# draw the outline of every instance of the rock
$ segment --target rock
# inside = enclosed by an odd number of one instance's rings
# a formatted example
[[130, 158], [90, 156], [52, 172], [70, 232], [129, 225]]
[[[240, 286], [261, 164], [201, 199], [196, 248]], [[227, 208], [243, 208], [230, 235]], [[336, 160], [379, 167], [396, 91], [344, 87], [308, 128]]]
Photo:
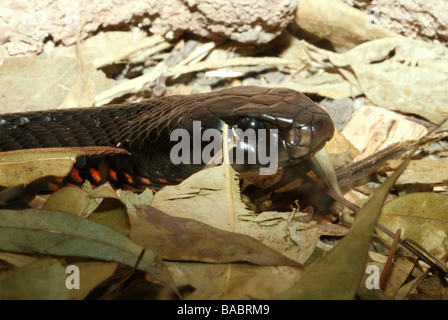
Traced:
[[119, 0], [112, 1], [108, 0], [88, 1], [76, 0], [47, 0], [35, 1], [27, 0], [18, 2], [13, 0], [3, 0], [0, 4], [0, 30], [4, 31], [0, 37], [0, 47], [6, 48], [6, 56], [36, 55], [43, 51], [44, 44], [49, 41], [70, 45], [75, 43], [77, 30], [81, 24], [85, 22], [81, 36], [83, 39], [102, 28], [124, 24], [136, 25], [140, 27], [149, 26], [151, 32], [164, 35], [168, 40], [181, 35], [184, 31], [212, 39], [230, 39], [245, 43], [254, 43], [259, 44], [268, 42], [278, 35], [288, 24], [293, 19], [296, 6], [296, 0], [169, 0], [162, 1], [154, 0], [137, 0], [133, 1]]

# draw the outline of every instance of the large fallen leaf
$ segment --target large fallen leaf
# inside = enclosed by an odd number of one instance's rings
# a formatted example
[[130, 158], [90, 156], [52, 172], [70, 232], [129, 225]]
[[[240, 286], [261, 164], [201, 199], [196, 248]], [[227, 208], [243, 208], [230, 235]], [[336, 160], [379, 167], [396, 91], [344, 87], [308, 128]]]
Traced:
[[426, 135], [428, 131], [424, 126], [409, 120], [404, 116], [385, 109], [372, 106], [363, 106], [356, 111], [352, 118], [342, 131], [342, 133], [353, 145], [360, 153], [352, 160], [355, 162], [366, 158], [396, 143], [413, 140], [417, 140]]
[[368, 24], [373, 16], [358, 9], [354, 8], [343, 1], [323, 0], [299, 0], [297, 5], [295, 21], [301, 29], [305, 30], [308, 34], [329, 40], [336, 48], [343, 49], [351, 48], [355, 45], [370, 40], [390, 36], [394, 36], [394, 33], [382, 26], [379, 22], [371, 27]]
[[386, 204], [384, 207], [379, 222], [393, 232], [398, 229], [401, 229], [401, 234], [403, 238], [409, 238], [417, 242], [432, 254], [438, 256], [446, 253], [446, 243], [448, 235], [448, 196], [442, 194], [426, 193], [415, 193], [402, 196]]
[[362, 44], [345, 53], [344, 57], [355, 73], [361, 88], [370, 101], [378, 106], [406, 113], [417, 114], [437, 124], [448, 114], [448, 80], [448, 49], [444, 46], [419, 40], [415, 40], [401, 37], [395, 37], [370, 41]]
[[212, 265], [203, 263], [171, 262], [167, 262], [168, 267], [173, 276], [176, 286], [191, 285], [195, 290], [184, 298], [189, 300], [240, 299], [245, 299], [260, 300], [271, 299], [289, 287], [300, 275], [301, 271], [296, 268], [283, 266], [262, 266], [246, 264], [214, 264]]
[[[129, 61], [135, 63], [143, 61], [135, 59], [143, 57], [147, 59], [154, 51], [156, 46], [158, 50], [154, 52], [156, 53], [172, 45], [161, 36], [157, 34], [149, 36], [142, 29], [133, 29], [129, 31], [113, 31], [103, 32], [92, 36], [84, 40], [80, 46], [83, 57], [87, 63], [92, 63], [98, 69], [108, 65], [121, 63]], [[48, 56], [51, 58], [76, 58], [76, 50], [75, 45], [67, 47], [62, 47], [49, 53]], [[101, 51], [101, 55], [97, 54]], [[160, 43], [163, 46], [159, 47]]]
[[69, 298], [76, 300], [81, 300], [85, 298], [95, 287], [112, 276], [118, 267], [118, 263], [102, 262], [94, 262], [79, 262], [71, 263], [79, 268], [79, 275], [80, 277], [79, 282], [80, 284], [79, 289], [71, 290], [69, 292]]
[[[293, 260], [304, 263], [312, 252], [319, 238], [320, 234], [313, 224], [305, 224], [290, 218], [290, 212], [264, 212], [259, 215], [247, 210], [239, 192], [239, 184], [234, 171], [230, 168], [233, 173], [230, 179], [226, 178], [226, 166], [220, 166], [203, 170], [193, 175], [177, 186], [167, 186], [154, 195], [151, 205], [165, 213], [172, 216], [197, 220], [213, 227], [226, 231], [231, 231], [247, 235], [280, 252]], [[299, 249], [289, 233], [288, 229], [298, 230], [294, 236], [302, 239], [302, 244]]]
[[397, 257], [394, 262], [391, 263], [390, 269], [387, 277], [385, 280], [383, 292], [392, 297], [395, 297], [397, 292], [406, 281], [411, 275], [412, 270], [415, 268], [417, 257]]
[[[78, 67], [78, 62], [77, 58], [66, 58], [44, 59], [36, 57], [22, 57], [20, 58], [12, 58], [6, 59], [0, 69], [0, 109], [1, 113], [37, 110], [45, 110], [57, 108], [63, 101], [66, 97], [76, 78], [76, 71]], [[103, 72], [97, 69], [90, 63], [86, 65], [86, 70], [90, 75], [95, 85], [96, 91], [100, 93], [105, 90], [111, 88], [115, 81], [107, 78]]]
[[[231, 184], [231, 190], [228, 190], [225, 169], [225, 165], [213, 168], [203, 170], [191, 176], [180, 184], [175, 186], [169, 186], [164, 188], [154, 195], [151, 205], [168, 214], [179, 217], [194, 219], [205, 223], [217, 228], [228, 231], [233, 229], [236, 231], [241, 231], [235, 223], [235, 215], [246, 214], [251, 213], [239, 199], [239, 188], [236, 175], [233, 173]], [[229, 203], [229, 192], [235, 202]]]
[[314, 263], [310, 267], [299, 279], [293, 286], [278, 296], [279, 299], [305, 299], [309, 300], [320, 299], [353, 299], [359, 286], [361, 279], [363, 275], [371, 237], [381, 212], [382, 206], [390, 188], [391, 188], [411, 159], [407, 158], [400, 166], [395, 173], [380, 186], [360, 210], [353, 224], [349, 233], [341, 240], [339, 244], [326, 255]]
[[60, 189], [53, 193], [51, 195], [42, 207], [43, 209], [60, 211], [69, 213], [85, 217], [88, 216], [91, 210], [98, 205], [94, 200], [90, 199], [88, 194], [85, 190], [75, 187], [66, 187]]
[[0, 252], [0, 260], [4, 261], [14, 266], [19, 267], [35, 262], [37, 258], [27, 255], [13, 253], [7, 252]]
[[62, 177], [67, 176], [79, 156], [97, 156], [115, 154], [129, 154], [127, 150], [110, 147], [73, 147], [71, 148], [47, 148], [10, 151], [0, 153], [0, 185], [6, 187], [29, 183], [40, 178], [49, 176]]
[[90, 191], [89, 197], [93, 199], [102, 199], [100, 205], [89, 215], [88, 219], [94, 221], [104, 224], [117, 230], [126, 235], [129, 233], [129, 218], [127, 213], [125, 204], [122, 203], [115, 190], [111, 187], [109, 183], [107, 183], [100, 186], [91, 192]]
[[[412, 160], [407, 168], [400, 177], [397, 182], [397, 184], [411, 184], [415, 183], [424, 184], [441, 184], [446, 183], [446, 177], [448, 177], [448, 161], [440, 159], [422, 159], [420, 160]], [[397, 160], [390, 160], [385, 170], [394, 170], [397, 166], [399, 161]], [[386, 174], [390, 174], [390, 171], [386, 171]]]
[[[177, 186], [166, 187], [154, 195], [151, 205], [172, 216], [196, 220], [226, 232], [230, 231], [247, 235], [290, 258], [301, 263], [306, 261], [313, 251], [320, 236], [320, 231], [312, 224], [301, 223], [291, 217], [291, 213], [267, 212], [258, 215], [246, 209], [241, 200], [238, 182], [231, 168], [223, 165], [198, 172]], [[263, 267], [250, 265], [232, 264], [227, 265], [183, 263], [172, 263], [170, 269], [177, 285], [189, 284], [197, 289], [187, 299], [252, 298], [269, 299], [295, 281], [302, 271], [297, 268], [283, 267]], [[272, 279], [260, 284], [266, 278]]]
[[28, 264], [22, 267], [7, 271], [0, 274], [0, 299], [3, 300], [7, 299], [12, 300], [25, 300], [29, 299], [50, 300], [68, 299], [68, 290], [65, 285], [66, 279], [65, 268], [59, 261], [52, 259], [40, 259], [33, 263]]
[[246, 235], [225, 231], [212, 227], [204, 223], [189, 219], [170, 216], [153, 207], [147, 206], [138, 206], [136, 215], [131, 217], [131, 232], [130, 236], [136, 243], [153, 250], [164, 259], [171, 260], [199, 261], [221, 263], [243, 261], [263, 265], [283, 265], [303, 268], [301, 264], [288, 258], [254, 239]]
[[[22, 253], [37, 253], [65, 256], [87, 257], [102, 260], [119, 262], [131, 267], [135, 266], [144, 248], [140, 247], [121, 233], [109, 227], [72, 214], [55, 211], [31, 209], [19, 211], [0, 210], [0, 250]], [[137, 268], [150, 274], [152, 278], [165, 284], [172, 285], [171, 277], [162, 261], [153, 251], [146, 249], [138, 264]]]

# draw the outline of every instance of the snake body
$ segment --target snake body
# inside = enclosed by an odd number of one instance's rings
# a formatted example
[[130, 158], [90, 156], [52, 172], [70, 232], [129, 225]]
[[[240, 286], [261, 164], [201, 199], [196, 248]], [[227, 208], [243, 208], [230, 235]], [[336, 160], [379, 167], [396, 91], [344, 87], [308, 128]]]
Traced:
[[[193, 121], [200, 121], [202, 131], [209, 129], [222, 130], [225, 123], [231, 128], [263, 128], [267, 130], [277, 129], [279, 142], [278, 155], [278, 165], [283, 166], [297, 163], [311, 156], [322, 147], [333, 136], [334, 126], [329, 115], [315, 103], [301, 93], [289, 89], [252, 87], [231, 88], [204, 94], [179, 95], [152, 99], [142, 102], [110, 105], [93, 108], [40, 111], [21, 113], [0, 114], [0, 151], [5, 151], [36, 148], [76, 147], [91, 146], [107, 146], [123, 148], [129, 151], [131, 155], [116, 155], [104, 157], [82, 157], [77, 160], [71, 175], [65, 180], [70, 183], [81, 184], [86, 178], [96, 185], [108, 181], [116, 187], [129, 187], [140, 189], [149, 186], [158, 186], [178, 183], [200, 169], [206, 164], [174, 164], [170, 159], [170, 151], [177, 142], [170, 140], [170, 134], [176, 129], [182, 128], [193, 134]], [[243, 165], [238, 169], [251, 170], [261, 165]]]

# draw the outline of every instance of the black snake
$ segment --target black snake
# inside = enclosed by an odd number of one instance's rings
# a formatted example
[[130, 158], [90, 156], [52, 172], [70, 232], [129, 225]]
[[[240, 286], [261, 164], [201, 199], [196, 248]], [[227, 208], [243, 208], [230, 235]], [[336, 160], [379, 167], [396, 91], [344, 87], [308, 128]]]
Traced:
[[[34, 148], [100, 146], [109, 146], [123, 148], [129, 151], [131, 155], [118, 155], [103, 157], [82, 157], [78, 159], [71, 174], [64, 181], [68, 183], [80, 184], [86, 179], [97, 185], [106, 181], [118, 188], [127, 187], [141, 189], [147, 186], [159, 186], [178, 183], [203, 167], [206, 163], [190, 164], [174, 164], [170, 158], [170, 151], [177, 142], [169, 139], [174, 129], [181, 128], [193, 134], [193, 121], [200, 121], [202, 132], [207, 129], [221, 130], [226, 123], [230, 128], [278, 130], [278, 166], [281, 167], [301, 162], [314, 154], [333, 136], [334, 126], [329, 115], [315, 103], [302, 94], [292, 90], [280, 88], [266, 88], [245, 86], [231, 88], [204, 94], [179, 95], [152, 99], [142, 102], [111, 105], [81, 109], [69, 109], [6, 114], [0, 115], [0, 151], [5, 151]], [[240, 164], [238, 171], [252, 170], [261, 166], [258, 162], [254, 164]]]

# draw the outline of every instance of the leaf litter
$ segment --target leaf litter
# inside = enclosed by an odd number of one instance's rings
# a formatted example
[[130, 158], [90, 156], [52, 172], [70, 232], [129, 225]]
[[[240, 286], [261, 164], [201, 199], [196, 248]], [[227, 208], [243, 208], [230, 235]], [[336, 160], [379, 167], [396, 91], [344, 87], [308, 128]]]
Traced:
[[[138, 195], [125, 190], [117, 193], [106, 186], [94, 190], [67, 188], [54, 193], [41, 208], [12, 211], [0, 209], [0, 262], [10, 267], [0, 274], [0, 288], [7, 288], [2, 298], [51, 298], [84, 299], [96, 288], [120, 273], [117, 263], [128, 268], [126, 274], [142, 270], [151, 282], [174, 288], [185, 285], [193, 286], [194, 291], [184, 296], [189, 299], [258, 299], [287, 298], [353, 299], [357, 295], [365, 299], [444, 297], [444, 285], [431, 284], [437, 272], [423, 263], [396, 257], [383, 290], [366, 290], [365, 266], [374, 263], [383, 271], [385, 258], [374, 261], [367, 246], [386, 194], [387, 198], [380, 221], [392, 230], [400, 229], [403, 235], [416, 241], [440, 259], [447, 252], [446, 223], [443, 217], [447, 181], [440, 174], [440, 159], [422, 160], [421, 171], [434, 176], [428, 180], [418, 177], [395, 186], [395, 193], [404, 194], [411, 183], [421, 192], [398, 198], [387, 191], [397, 174], [385, 181], [384, 172], [396, 171], [398, 154], [389, 153], [386, 168], [378, 172], [371, 188], [359, 184], [355, 189], [342, 191], [344, 196], [364, 201], [376, 189], [375, 195], [364, 205], [349, 232], [346, 226], [326, 223], [322, 220], [303, 221], [301, 212], [252, 212], [241, 202], [237, 176], [226, 177], [225, 168], [216, 168], [201, 172], [177, 186], [167, 187], [157, 192], [146, 191]], [[102, 32], [80, 44], [77, 57], [75, 47], [61, 49], [43, 59], [31, 58], [5, 59], [0, 69], [0, 95], [7, 112], [89, 104], [99, 105], [118, 100], [147, 98], [149, 87], [169, 93], [190, 93], [193, 82], [196, 92], [207, 92], [223, 79], [238, 76], [232, 83], [285, 87], [331, 99], [352, 98], [363, 94], [376, 106], [408, 114], [417, 114], [428, 122], [397, 118], [396, 114], [386, 115], [384, 123], [364, 113], [355, 127], [366, 129], [359, 123], [383, 125], [363, 136], [365, 146], [387, 131], [391, 140], [398, 138], [392, 129], [397, 123], [411, 126], [401, 131], [399, 142], [404, 143], [422, 137], [421, 125], [429, 129], [446, 115], [446, 96], [442, 81], [446, 74], [446, 48], [431, 43], [394, 37], [368, 41], [343, 53], [325, 50], [285, 32], [278, 41], [290, 44], [276, 57], [251, 54], [247, 48], [224, 49], [225, 43], [183, 39], [177, 43], [169, 43], [159, 36], [133, 30], [129, 32]], [[32, 156], [30, 151], [8, 158], [0, 165], [2, 184], [8, 192], [21, 192], [17, 187], [48, 175], [62, 177], [67, 174], [76, 159], [76, 153], [54, 155], [52, 150]], [[64, 260], [70, 257], [90, 278], [84, 291], [74, 296], [59, 284], [66, 279]], [[330, 157], [344, 159], [339, 165], [348, 165], [354, 158], [360, 142], [353, 139], [358, 133], [346, 133], [347, 145], [331, 148]], [[37, 273], [44, 280], [46, 275], [58, 283], [54, 292], [46, 292], [39, 284], [27, 291], [24, 283]], [[105, 77], [104, 68], [126, 64], [135, 75], [125, 80]], [[259, 65], [279, 70], [288, 76], [277, 82], [269, 82]], [[441, 147], [423, 150], [420, 154], [444, 157], [444, 136], [436, 139]], [[22, 161], [29, 170], [11, 168]], [[260, 73], [262, 81], [249, 77], [251, 73]], [[160, 78], [170, 78], [173, 84], [166, 86]], [[389, 253], [378, 249], [377, 257], [384, 257]], [[338, 238], [335, 242], [325, 241], [325, 237]], [[188, 51], [186, 43], [197, 49]], [[310, 265], [304, 272], [302, 264]], [[200, 78], [206, 72], [209, 79]], [[47, 253], [52, 258], [40, 258]]]

